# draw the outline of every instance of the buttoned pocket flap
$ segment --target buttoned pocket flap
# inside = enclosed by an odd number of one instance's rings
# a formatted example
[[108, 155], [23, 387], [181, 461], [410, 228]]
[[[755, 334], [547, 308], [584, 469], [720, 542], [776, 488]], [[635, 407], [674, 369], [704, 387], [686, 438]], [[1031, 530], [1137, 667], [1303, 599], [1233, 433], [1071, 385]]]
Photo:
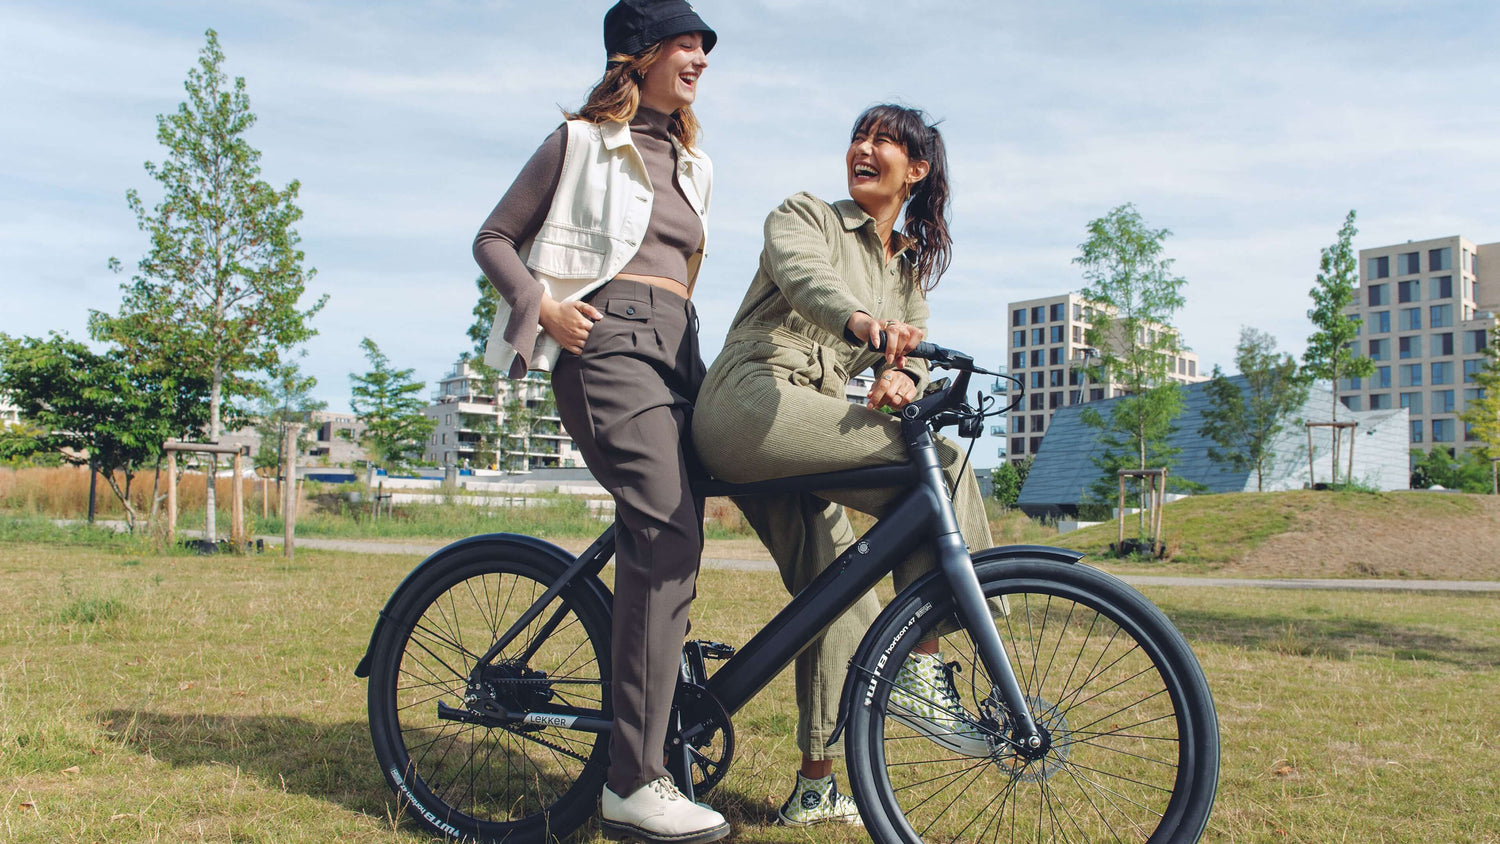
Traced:
[[532, 269], [556, 278], [597, 278], [602, 270], [606, 252], [600, 235], [557, 226], [544, 226], [533, 241], [526, 263]]
[[645, 322], [649, 319], [649, 304], [632, 300], [621, 300], [613, 299], [606, 302], [605, 309], [606, 314], [629, 320]]

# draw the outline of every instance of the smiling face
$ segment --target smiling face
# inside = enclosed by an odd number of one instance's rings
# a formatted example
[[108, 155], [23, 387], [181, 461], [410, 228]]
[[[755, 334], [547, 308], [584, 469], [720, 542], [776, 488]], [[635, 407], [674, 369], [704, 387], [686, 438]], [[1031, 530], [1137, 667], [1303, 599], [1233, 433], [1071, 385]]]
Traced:
[[701, 33], [694, 32], [674, 36], [661, 42], [659, 57], [646, 71], [640, 86], [640, 101], [643, 106], [670, 115], [682, 108], [692, 105], [696, 97], [698, 81], [707, 64]]
[[846, 172], [850, 197], [867, 212], [878, 219], [889, 215], [889, 209], [894, 205], [897, 210], [909, 195], [911, 188], [928, 173], [928, 162], [910, 159], [906, 146], [879, 124], [862, 127], [854, 133], [846, 155]]

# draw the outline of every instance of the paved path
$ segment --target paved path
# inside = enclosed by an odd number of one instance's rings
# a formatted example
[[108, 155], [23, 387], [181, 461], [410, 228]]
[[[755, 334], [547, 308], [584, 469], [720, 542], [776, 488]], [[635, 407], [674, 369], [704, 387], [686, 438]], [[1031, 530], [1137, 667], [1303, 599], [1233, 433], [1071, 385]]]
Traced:
[[[1500, 592], [1500, 581], [1457, 581], [1366, 579], [1244, 578], [1120, 575], [1121, 579], [1134, 586], [1195, 587], [1246, 587], [1315, 590]], [[315, 538], [297, 538], [298, 547], [353, 552], [426, 556], [442, 548], [446, 543], [427, 541], [391, 541]], [[756, 571], [775, 571], [775, 564], [769, 560], [719, 558], [706, 555], [702, 564], [709, 568]], [[269, 544], [281, 542], [281, 536], [259, 536]]]

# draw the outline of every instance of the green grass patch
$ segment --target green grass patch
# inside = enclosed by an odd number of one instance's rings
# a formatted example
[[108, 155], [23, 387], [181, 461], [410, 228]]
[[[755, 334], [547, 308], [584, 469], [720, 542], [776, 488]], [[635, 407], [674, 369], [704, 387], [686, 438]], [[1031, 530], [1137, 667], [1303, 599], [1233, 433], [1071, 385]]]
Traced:
[[[268, 557], [130, 555], [128, 567], [111, 548], [10, 542], [0, 548], [0, 794], [0, 841], [121, 841], [432, 842], [400, 816], [370, 751], [363, 683], [352, 676], [380, 607], [417, 558], [300, 550], [294, 567]], [[1187, 634], [1209, 678], [1219, 711], [1224, 747], [1220, 794], [1205, 842], [1472, 842], [1500, 840], [1492, 783], [1500, 760], [1500, 712], [1493, 699], [1500, 682], [1500, 600], [1484, 595], [1173, 588], [1147, 592]], [[741, 842], [864, 842], [868, 837], [858, 828], [795, 833], [771, 824], [798, 762], [792, 677], [786, 671], [735, 717], [738, 743], [734, 767], [708, 801], [729, 815]], [[788, 600], [776, 573], [706, 569], [700, 578], [693, 636], [742, 644]], [[59, 623], [58, 582], [116, 598], [125, 608], [107, 619], [109, 636], [91, 635], [99, 624]]]
[[96, 624], [109, 621], [127, 614], [129, 608], [125, 601], [114, 597], [91, 596], [75, 598], [58, 613], [58, 621], [63, 624]]

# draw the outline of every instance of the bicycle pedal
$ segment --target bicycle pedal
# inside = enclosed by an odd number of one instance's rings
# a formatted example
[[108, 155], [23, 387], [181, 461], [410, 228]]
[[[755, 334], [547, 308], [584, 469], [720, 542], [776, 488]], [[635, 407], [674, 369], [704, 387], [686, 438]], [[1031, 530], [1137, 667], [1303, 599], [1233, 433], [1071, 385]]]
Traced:
[[737, 652], [733, 646], [720, 642], [696, 640], [687, 644], [697, 646], [703, 657], [710, 660], [727, 660]]

